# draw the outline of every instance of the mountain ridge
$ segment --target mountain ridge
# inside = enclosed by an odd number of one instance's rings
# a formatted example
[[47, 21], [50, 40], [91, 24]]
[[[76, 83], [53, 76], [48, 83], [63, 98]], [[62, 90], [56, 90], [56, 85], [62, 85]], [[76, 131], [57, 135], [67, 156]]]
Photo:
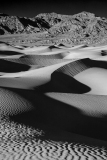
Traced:
[[7, 32], [8, 34], [21, 33], [29, 31], [28, 32], [28, 33], [33, 32], [38, 32], [45, 31], [49, 29], [54, 26], [57, 27], [56, 24], [59, 25], [57, 24], [63, 23], [68, 21], [68, 23], [70, 19], [71, 21], [75, 20], [72, 18], [80, 15], [81, 13], [82, 15], [82, 17], [84, 13], [90, 16], [91, 15], [95, 15], [90, 13], [83, 11], [85, 12], [78, 13], [80, 14], [70, 15], [63, 15], [52, 12], [53, 13], [43, 13], [39, 14], [36, 16], [32, 18], [23, 17], [15, 16], [10, 16], [6, 14], [2, 13], [0, 13], [0, 35], [3, 35], [3, 30], [5, 35]]
[[50, 13], [41, 13], [36, 16], [32, 18], [23, 17], [15, 16], [10, 16], [6, 14], [2, 13], [0, 13], [0, 35], [4, 35], [21, 34], [26, 33], [24, 34], [39, 33], [46, 35], [44, 37], [46, 38], [63, 36], [62, 37], [66, 36], [64, 37], [66, 38], [61, 41], [67, 41], [67, 43], [70, 43], [72, 41], [73, 43], [84, 42], [90, 43], [91, 39], [92, 40], [96, 42], [100, 40], [100, 41], [106, 37], [107, 37], [107, 19], [99, 17], [94, 14], [89, 12], [84, 11], [82, 12], [77, 14], [71, 15], [64, 15], [58, 14], [54, 12]]

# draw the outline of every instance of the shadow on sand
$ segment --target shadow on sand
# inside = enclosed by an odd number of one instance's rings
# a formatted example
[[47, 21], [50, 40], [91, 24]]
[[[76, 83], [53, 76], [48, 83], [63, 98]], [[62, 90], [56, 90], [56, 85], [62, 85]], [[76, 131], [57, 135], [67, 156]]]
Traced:
[[[16, 89], [9, 89], [8, 87], [8, 90], [10, 90], [16, 93], [30, 101], [34, 107], [34, 109], [28, 112], [23, 112], [23, 113], [11, 116], [10, 115], [10, 119], [16, 122], [24, 124], [30, 126], [35, 127], [39, 127], [40, 129], [47, 130], [47, 128], [51, 130], [53, 130], [53, 133], [57, 132], [58, 128], [60, 130], [62, 130], [67, 133], [68, 131], [68, 134], [67, 135], [73, 134], [73, 133], [88, 137], [98, 139], [97, 141], [104, 140], [102, 141], [107, 141], [107, 117], [99, 118], [88, 116], [85, 115], [81, 113], [81, 111], [73, 106], [66, 104], [48, 97], [45, 95], [41, 93], [36, 93], [33, 91], [24, 90]], [[79, 140], [77, 141], [85, 141], [85, 138], [81, 139], [81, 138], [73, 138], [74, 142], [77, 139]], [[88, 142], [93, 144], [94, 140], [92, 138], [92, 141], [89, 140]], [[50, 136], [50, 138], [52, 133], [50, 130]], [[64, 139], [69, 139], [67, 136]], [[49, 133], [47, 133], [48, 134], [49, 136]], [[56, 138], [57, 140], [57, 135]]]

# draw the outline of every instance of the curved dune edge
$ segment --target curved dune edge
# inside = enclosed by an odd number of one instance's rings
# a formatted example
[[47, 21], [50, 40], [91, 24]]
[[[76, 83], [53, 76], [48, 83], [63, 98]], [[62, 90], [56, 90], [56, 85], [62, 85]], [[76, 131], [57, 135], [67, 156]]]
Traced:
[[[64, 63], [60, 63], [55, 65], [49, 66], [42, 68], [36, 70], [36, 69], [24, 72], [20, 72], [16, 74], [13, 73], [4, 75], [0, 78], [0, 86], [17, 88], [30, 89], [34, 89], [32, 88], [46, 83], [49, 81], [50, 81], [51, 77], [51, 73], [60, 67], [68, 63], [71, 63], [69, 62], [62, 62]], [[18, 76], [18, 80], [17, 78]]]
[[86, 94], [79, 94], [63, 93], [50, 92], [48, 93], [49, 92], [45, 93], [45, 95], [55, 99], [59, 101], [63, 102], [70, 105], [71, 107], [73, 106], [79, 109], [80, 109], [80, 111], [84, 114], [89, 115], [95, 117], [103, 117], [107, 115], [107, 106], [106, 108], [107, 103], [106, 100], [107, 96], [98, 95]]
[[84, 84], [90, 87], [91, 89], [91, 91], [87, 93], [84, 94], [99, 95], [107, 95], [107, 71], [106, 69], [96, 68], [91, 68], [89, 69], [88, 69], [75, 76], [75, 79]]

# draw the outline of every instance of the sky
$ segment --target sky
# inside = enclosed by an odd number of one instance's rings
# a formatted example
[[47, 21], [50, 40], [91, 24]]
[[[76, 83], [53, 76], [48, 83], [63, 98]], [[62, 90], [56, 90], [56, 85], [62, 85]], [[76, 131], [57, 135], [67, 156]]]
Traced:
[[33, 17], [41, 13], [49, 13], [54, 12], [60, 14], [71, 15], [79, 13], [83, 11], [85, 11], [93, 13], [97, 15], [98, 16], [102, 17], [106, 17], [107, 19], [107, 0], [25, 0], [27, 1], [21, 0], [10, 0], [4, 1], [6, 0], [0, 0], [0, 13], [4, 13], [15, 16], [15, 15], [21, 17]]

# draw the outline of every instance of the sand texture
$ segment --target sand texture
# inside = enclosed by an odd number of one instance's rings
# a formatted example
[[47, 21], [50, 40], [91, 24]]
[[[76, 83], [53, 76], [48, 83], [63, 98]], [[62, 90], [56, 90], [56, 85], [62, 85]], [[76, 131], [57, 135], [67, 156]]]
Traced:
[[86, 160], [107, 160], [107, 57], [106, 53], [107, 49], [107, 45], [95, 46], [78, 45], [69, 47], [65, 45], [61, 46], [57, 45], [25, 47], [16, 45], [12, 46], [4, 42], [0, 44], [0, 160], [79, 160], [77, 159]]

